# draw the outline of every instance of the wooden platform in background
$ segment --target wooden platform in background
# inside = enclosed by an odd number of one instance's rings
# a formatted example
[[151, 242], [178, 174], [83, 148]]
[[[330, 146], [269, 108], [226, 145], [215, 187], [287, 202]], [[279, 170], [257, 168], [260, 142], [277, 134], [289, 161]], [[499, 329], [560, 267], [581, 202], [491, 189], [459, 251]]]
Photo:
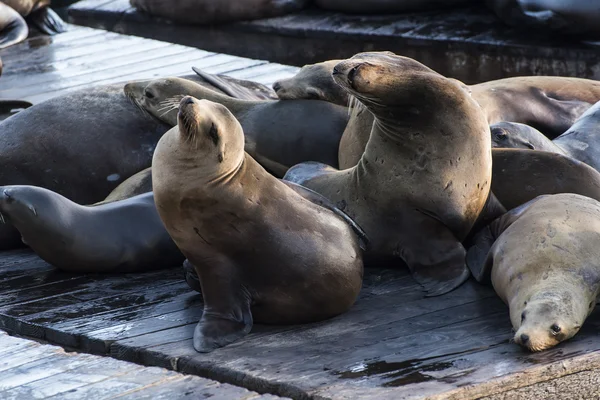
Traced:
[[459, 9], [397, 15], [371, 16], [342, 14], [313, 9], [275, 18], [210, 27], [178, 25], [143, 14], [131, 6], [129, 0], [82, 0], [69, 8], [69, 21], [82, 25], [197, 47], [208, 50], [300, 66], [329, 59], [347, 58], [361, 51], [389, 50], [418, 60], [444, 75], [459, 79], [469, 84], [512, 76], [527, 75], [558, 75], [600, 79], [600, 44], [590, 44], [526, 27], [515, 29], [503, 24], [493, 13], [481, 5]]
[[[510, 342], [511, 330], [507, 309], [490, 288], [469, 282], [457, 290], [439, 298], [426, 298], [404, 269], [367, 269], [360, 298], [349, 312], [325, 322], [298, 326], [274, 326], [256, 325], [248, 336], [238, 342], [209, 354], [197, 354], [192, 347], [193, 330], [202, 312], [202, 297], [187, 288], [180, 268], [142, 274], [106, 275], [78, 275], [59, 272], [27, 250], [0, 253], [0, 329], [82, 351], [174, 370], [240, 386], [253, 391], [296, 398], [368, 399], [473, 398], [577, 372], [600, 362], [599, 315], [589, 318], [581, 332], [571, 341], [541, 354], [528, 354]], [[6, 75], [0, 78], [0, 96], [23, 98], [39, 101], [61, 93], [90, 85], [157, 76], [189, 73], [192, 65], [217, 73], [224, 73], [268, 83], [295, 70], [289, 67], [208, 52], [176, 45], [85, 28], [72, 27], [71, 31], [52, 38], [39, 37], [0, 53], [6, 65]]]
[[281, 398], [271, 395], [263, 395], [238, 387], [202, 378], [182, 374], [156, 367], [146, 367], [122, 361], [87, 354], [68, 352], [59, 347], [10, 336], [0, 330], [0, 398], [4, 400], [49, 399], [101, 399], [114, 398], [136, 400], [157, 400], [200, 399], [211, 398], [227, 400], [275, 400]]

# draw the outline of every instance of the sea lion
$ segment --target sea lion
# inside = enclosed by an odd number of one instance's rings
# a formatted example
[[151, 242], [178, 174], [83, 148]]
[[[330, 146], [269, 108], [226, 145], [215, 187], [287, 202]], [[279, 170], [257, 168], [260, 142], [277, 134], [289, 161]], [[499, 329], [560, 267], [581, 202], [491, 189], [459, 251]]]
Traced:
[[399, 13], [421, 11], [427, 11], [432, 9], [456, 7], [474, 2], [471, 0], [315, 0], [315, 3], [318, 7], [329, 10], [351, 13]]
[[343, 60], [330, 60], [324, 62], [313, 64], [304, 65], [293, 77], [275, 82], [273, 88], [279, 99], [286, 100], [310, 99], [328, 101], [343, 106], [348, 106], [350, 95], [334, 81], [331, 74], [333, 67]]
[[[2, 49], [21, 42], [26, 39], [29, 33], [29, 30], [26, 22], [20, 14], [12, 8], [0, 1], [0, 49]], [[0, 61], [0, 71], [2, 70]]]
[[79, 205], [52, 191], [35, 186], [2, 186], [0, 190], [0, 212], [3, 218], [17, 228], [26, 244], [30, 247], [43, 259], [59, 269], [71, 272], [135, 272], [181, 265], [184, 259], [164, 228], [155, 208], [153, 193], [147, 193], [125, 200], [92, 207]]
[[596, 2], [591, 0], [486, 0], [485, 4], [494, 11], [501, 20], [509, 25], [526, 29], [541, 28], [561, 34], [578, 35], [593, 39], [600, 38], [600, 27], [598, 23], [600, 19], [600, 8]]
[[149, 167], [137, 173], [126, 180], [118, 186], [102, 201], [95, 205], [102, 204], [123, 200], [145, 193], [152, 192], [151, 167]]
[[[126, 178], [150, 166], [155, 145], [169, 126], [143, 113], [123, 95], [123, 84], [118, 84], [84, 89], [53, 98], [30, 107], [0, 122], [0, 185], [30, 185], [43, 187], [58, 193], [79, 204], [92, 204], [102, 200]], [[20, 238], [8, 225], [0, 225], [0, 249], [13, 248]]]
[[50, 0], [2, 0], [2, 2], [16, 11], [23, 17], [25, 17], [27, 22], [31, 24], [41, 32], [50, 35], [64, 32], [66, 29], [65, 25], [61, 18], [49, 7], [51, 2]]
[[509, 122], [500, 122], [490, 126], [492, 143], [492, 147], [497, 148], [514, 148], [538, 150], [552, 152], [560, 154], [566, 154], [562, 149], [536, 129], [524, 124]]
[[516, 208], [540, 195], [564, 193], [574, 193], [589, 197], [600, 201], [600, 173], [584, 163], [565, 155], [536, 150], [522, 149], [504, 149], [494, 148], [492, 152], [493, 165], [492, 182], [492, 190], [500, 202], [508, 209]]
[[[478, 102], [483, 109], [490, 125], [502, 122], [513, 122], [526, 124], [538, 130], [551, 140], [564, 132], [593, 104], [600, 100], [600, 82], [592, 80], [576, 78], [539, 76], [531, 77], [518, 77], [496, 80], [469, 86], [463, 85], [471, 92], [471, 96]], [[357, 146], [348, 148], [340, 146], [339, 153], [339, 159], [345, 162], [339, 168], [345, 168], [356, 165], [361, 150]], [[370, 132], [363, 129], [349, 130], [344, 133], [350, 138], [343, 137], [340, 143], [352, 143], [356, 144], [365, 143]], [[359, 118], [367, 118], [361, 126], [369, 126], [371, 115], [365, 114]]]
[[178, 23], [189, 24], [214, 24], [245, 20], [261, 19], [278, 16], [301, 10], [307, 5], [308, 0], [287, 0], [283, 1], [275, 0], [221, 0], [217, 2], [210, 0], [182, 0], [175, 2], [166, 2], [162, 0], [130, 0], [131, 5], [142, 11], [155, 16], [163, 17]]
[[595, 307], [600, 288], [600, 247], [597, 242], [600, 235], [600, 202], [578, 194], [557, 194], [538, 197], [498, 218], [476, 236], [475, 245], [468, 251], [468, 263], [476, 278], [481, 281], [491, 281], [496, 292], [510, 308], [510, 318], [515, 332], [514, 341], [532, 351], [540, 351], [554, 346], [574, 336]]
[[216, 90], [235, 98], [247, 100], [277, 100], [278, 98], [274, 90], [266, 86], [256, 82], [234, 78], [226, 75], [219, 75], [211, 74], [196, 67], [192, 67], [192, 70], [204, 81], [209, 84]]
[[589, 165], [600, 172], [600, 102], [598, 102], [590, 108], [563, 134], [552, 141], [559, 147], [565, 151], [564, 152], [572, 157]]
[[200, 352], [208, 352], [239, 339], [251, 330], [253, 321], [274, 324], [295, 324], [322, 320], [343, 313], [354, 303], [361, 288], [363, 265], [357, 226], [352, 224], [317, 194], [296, 185], [288, 185], [270, 175], [244, 151], [244, 133], [240, 124], [224, 105], [185, 96], [179, 108], [179, 124], [162, 137], [155, 152], [152, 167], [152, 177], [157, 208], [166, 229], [198, 274], [205, 303], [203, 315], [194, 332], [194, 348]]
[[215, 92], [193, 82], [174, 77], [142, 82], [133, 82], [125, 85], [125, 94], [151, 114], [172, 126], [177, 125], [177, 107], [182, 96], [187, 95], [224, 104], [240, 122], [245, 132], [246, 144], [246, 151], [273, 174], [281, 178], [290, 166], [304, 161], [313, 160], [337, 166], [339, 142], [348, 121], [347, 109], [324, 101], [314, 100], [256, 101], [235, 99]]
[[[322, 194], [344, 211], [364, 229], [371, 241], [367, 255], [400, 258], [408, 265], [414, 278], [421, 283], [429, 295], [443, 294], [459, 286], [470, 276], [465, 263], [465, 251], [461, 243], [470, 231], [489, 197], [492, 165], [489, 129], [484, 113], [462, 85], [441, 75], [412, 59], [385, 53], [359, 53], [337, 65], [333, 70], [334, 79], [366, 106], [376, 118], [365, 150], [356, 166], [342, 171], [320, 171], [321, 175], [301, 184]], [[291, 169], [284, 179], [289, 179], [301, 165]]]

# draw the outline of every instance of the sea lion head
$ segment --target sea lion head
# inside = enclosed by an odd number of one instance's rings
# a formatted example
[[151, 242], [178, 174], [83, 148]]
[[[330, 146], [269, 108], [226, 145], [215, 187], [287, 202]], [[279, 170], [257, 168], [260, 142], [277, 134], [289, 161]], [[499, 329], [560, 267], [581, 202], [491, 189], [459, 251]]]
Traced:
[[173, 126], [177, 125], [178, 119], [178, 107], [182, 99], [186, 94], [191, 92], [190, 87], [193, 82], [184, 79], [173, 77], [164, 78], [146, 81], [136, 81], [127, 83], [124, 87], [124, 92], [127, 97], [133, 101], [136, 105], [162, 121]]
[[178, 120], [177, 133], [175, 139], [183, 156], [189, 159], [193, 159], [193, 166], [200, 167], [201, 173], [212, 174], [231, 170], [232, 166], [240, 165], [244, 155], [244, 134], [240, 124], [229, 110], [224, 105], [206, 100], [199, 100], [191, 96], [185, 96], [180, 102], [178, 114]]
[[279, 98], [283, 100], [298, 99], [311, 99], [322, 100], [341, 105], [347, 105], [349, 96], [347, 92], [342, 87], [338, 86], [332, 78], [331, 72], [335, 66], [343, 60], [332, 60], [303, 66], [297, 74], [290, 78], [278, 81], [273, 84], [273, 88]]
[[[579, 330], [591, 308], [595, 305], [595, 301], [582, 307], [576, 296], [568, 291], [556, 292], [544, 292], [538, 293], [523, 304], [522, 308], [515, 310], [521, 314], [511, 316], [516, 329], [514, 342], [531, 351], [541, 351], [552, 347], [574, 336]], [[513, 321], [520, 321], [516, 325]]]
[[527, 137], [528, 130], [533, 129], [524, 124], [505, 122], [500, 122], [490, 126], [492, 143], [492, 147], [497, 148], [518, 148], [535, 150], [535, 146]]
[[38, 217], [38, 211], [39, 205], [45, 204], [48, 200], [48, 196], [45, 189], [22, 185], [17, 185], [13, 186], [4, 186], [0, 187], [0, 219], [6, 223], [5, 219], [17, 224], [23, 221], [30, 221]]

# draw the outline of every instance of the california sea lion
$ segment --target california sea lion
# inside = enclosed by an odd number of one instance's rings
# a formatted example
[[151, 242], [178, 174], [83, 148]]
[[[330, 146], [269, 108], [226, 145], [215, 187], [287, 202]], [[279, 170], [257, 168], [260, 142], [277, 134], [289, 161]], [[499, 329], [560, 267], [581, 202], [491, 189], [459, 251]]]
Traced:
[[244, 20], [252, 20], [273, 17], [300, 10], [306, 6], [308, 0], [287, 0], [283, 1], [277, 0], [221, 0], [217, 1], [209, 0], [180, 0], [176, 2], [166, 2], [162, 0], [130, 0], [131, 5], [154, 16], [163, 17], [179, 23], [192, 24], [214, 24]]
[[595, 0], [486, 0], [486, 5], [492, 9], [504, 23], [510, 25], [528, 29], [534, 28], [542, 28], [562, 34], [571, 34], [580, 35], [590, 38], [600, 38], [600, 27], [598, 23], [600, 19], [600, 8]]
[[246, 144], [246, 151], [273, 174], [282, 177], [290, 166], [304, 161], [313, 160], [337, 166], [339, 141], [348, 121], [348, 114], [345, 108], [324, 101], [312, 100], [261, 101], [247, 101], [222, 95], [190, 81], [178, 78], [166, 78], [143, 82], [133, 82], [125, 85], [125, 93], [151, 114], [172, 126], [177, 125], [177, 107], [182, 96], [187, 95], [224, 104], [240, 122], [245, 132]]
[[581, 161], [600, 171], [600, 101], [590, 108], [564, 133], [552, 141], [558, 146], [563, 149], [565, 153], [576, 159]]
[[91, 207], [81, 206], [50, 190], [32, 186], [2, 186], [0, 190], [0, 214], [9, 222], [18, 229], [25, 243], [29, 246], [44, 260], [60, 269], [73, 272], [126, 272], [143, 271], [180, 265], [185, 260], [164, 228], [155, 208], [153, 194], [148, 193], [125, 200]]
[[587, 317], [595, 307], [600, 288], [600, 247], [597, 242], [600, 237], [600, 203], [590, 198], [575, 194], [559, 194], [539, 197], [509, 212], [493, 222], [476, 236], [475, 245], [469, 249], [468, 262], [475, 276], [482, 282], [490, 279], [496, 292], [509, 307], [512, 325], [516, 332], [514, 338], [515, 342], [532, 351], [544, 350], [572, 337], [577, 333]]
[[566, 154], [562, 149], [536, 129], [524, 124], [509, 122], [500, 122], [490, 126], [492, 143], [492, 147], [497, 148], [514, 148], [538, 150], [552, 152], [560, 154]]
[[2, 0], [2, 2], [16, 11], [37, 29], [46, 34], [50, 35], [63, 32], [66, 30], [65, 24], [62, 20], [53, 10], [49, 8], [51, 1], [49, 0]]
[[[482, 107], [490, 124], [502, 122], [514, 122], [526, 124], [535, 128], [551, 139], [556, 137], [564, 132], [593, 104], [600, 100], [600, 82], [592, 80], [573, 78], [533, 76], [509, 78], [468, 86], [472, 96]], [[340, 143], [353, 143], [358, 145], [346, 148], [340, 145], [339, 154], [339, 159], [344, 160], [344, 164], [340, 164], [340, 168], [347, 168], [356, 164], [360, 155], [359, 143], [366, 143], [370, 132], [363, 129], [347, 129]], [[362, 126], [369, 126], [371, 115], [367, 113], [359, 118], [367, 118], [362, 122]]]
[[127, 179], [118, 186], [102, 201], [95, 204], [101, 204], [123, 200], [145, 193], [152, 192], [151, 167], [149, 167], [139, 172]]
[[293, 188], [271, 176], [244, 151], [244, 132], [232, 113], [222, 104], [186, 97], [181, 100], [178, 126], [166, 133], [159, 142], [153, 159], [152, 174], [157, 209], [169, 233], [190, 262], [196, 267], [205, 303], [205, 311], [194, 333], [194, 347], [201, 352], [207, 352], [235, 341], [249, 332], [254, 321], [268, 323], [302, 323], [322, 320], [345, 312], [354, 302], [362, 285], [362, 259], [358, 237], [349, 223], [332, 209], [314, 203], [312, 194], [297, 185]]
[[0, 2], [0, 49], [2, 49], [21, 42], [27, 38], [29, 31], [27, 24], [21, 15], [15, 10], [4, 3]]
[[[398, 257], [407, 263], [413, 275], [425, 288], [430, 296], [442, 294], [455, 288], [467, 279], [469, 274], [465, 264], [465, 251], [461, 242], [467, 235], [483, 209], [489, 194], [492, 166], [489, 127], [480, 107], [457, 81], [448, 79], [410, 58], [375, 52], [359, 54], [337, 65], [333, 70], [334, 79], [366, 106], [376, 118], [365, 150], [356, 166], [339, 172], [327, 172], [303, 184], [324, 195], [356, 221], [370, 237], [369, 255]], [[295, 167], [288, 172], [287, 179], [294, 173]]]

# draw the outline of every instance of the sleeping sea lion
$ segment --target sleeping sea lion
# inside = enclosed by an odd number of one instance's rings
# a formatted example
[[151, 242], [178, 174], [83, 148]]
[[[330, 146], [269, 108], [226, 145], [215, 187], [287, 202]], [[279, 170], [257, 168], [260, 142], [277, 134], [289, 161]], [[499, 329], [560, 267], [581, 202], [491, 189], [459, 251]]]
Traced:
[[157, 208], [166, 229], [198, 274], [205, 303], [203, 315], [194, 333], [194, 348], [200, 352], [208, 352], [241, 338], [251, 330], [253, 321], [274, 324], [295, 324], [322, 320], [345, 312], [354, 302], [361, 288], [363, 267], [359, 238], [360, 229], [319, 195], [296, 185], [288, 185], [270, 175], [244, 151], [244, 131], [232, 113], [223, 105], [186, 96], [179, 107], [179, 124], [162, 137], [155, 152], [152, 167], [152, 177]]
[[510, 308], [510, 318], [515, 332], [514, 341], [532, 351], [544, 350], [572, 337], [577, 333], [587, 317], [595, 307], [600, 288], [600, 247], [597, 242], [600, 237], [600, 201], [576, 194], [558, 194], [538, 197], [498, 218], [476, 236], [474, 246], [468, 250], [468, 262], [474, 276], [480, 281], [491, 281], [496, 292]]
[[267, 0], [221, 0], [217, 1], [211, 0], [180, 0], [176, 2], [166, 2], [162, 0], [130, 0], [131, 5], [144, 12], [159, 17], [163, 17], [178, 23], [189, 24], [216, 24], [236, 21], [260, 19], [282, 15], [300, 10], [306, 6], [308, 0]]
[[246, 141], [246, 151], [273, 174], [277, 176], [283, 176], [289, 167], [303, 161], [313, 160], [337, 166], [339, 141], [348, 121], [348, 114], [345, 108], [326, 102], [317, 100], [251, 101], [236, 99], [215, 92], [193, 82], [178, 78], [166, 78], [143, 82], [133, 82], [125, 85], [125, 94], [132, 99], [151, 114], [172, 126], [177, 125], [177, 108], [183, 95], [190, 95], [199, 99], [205, 99], [223, 104], [236, 116], [244, 129]]
[[184, 258], [167, 233], [156, 211], [153, 194], [148, 193], [125, 200], [91, 207], [79, 205], [52, 191], [35, 186], [2, 186], [0, 190], [0, 211], [2, 218], [17, 228], [26, 244], [30, 247], [43, 259], [59, 269], [71, 272], [135, 272], [181, 265]]
[[562, 149], [536, 129], [524, 124], [509, 122], [500, 122], [490, 126], [492, 143], [492, 147], [497, 148], [514, 148], [538, 150], [552, 152], [560, 154], [566, 154]]
[[[461, 244], [480, 215], [489, 196], [492, 165], [489, 127], [480, 107], [456, 80], [450, 80], [412, 59], [385, 53], [360, 53], [337, 65], [333, 71], [334, 79], [366, 106], [376, 118], [365, 150], [356, 166], [339, 172], [320, 169], [320, 176], [301, 184], [324, 195], [357, 222], [369, 236], [370, 246], [367, 254], [371, 256], [400, 258], [408, 265], [414, 278], [423, 285], [429, 295], [443, 294], [459, 286], [469, 275], [465, 262], [465, 250]], [[291, 169], [284, 179], [289, 179], [301, 165]]]
[[598, 171], [600, 171], [600, 102], [598, 102], [590, 108], [564, 133], [552, 141], [558, 146], [563, 149], [565, 153], [578, 160], [586, 163]]

